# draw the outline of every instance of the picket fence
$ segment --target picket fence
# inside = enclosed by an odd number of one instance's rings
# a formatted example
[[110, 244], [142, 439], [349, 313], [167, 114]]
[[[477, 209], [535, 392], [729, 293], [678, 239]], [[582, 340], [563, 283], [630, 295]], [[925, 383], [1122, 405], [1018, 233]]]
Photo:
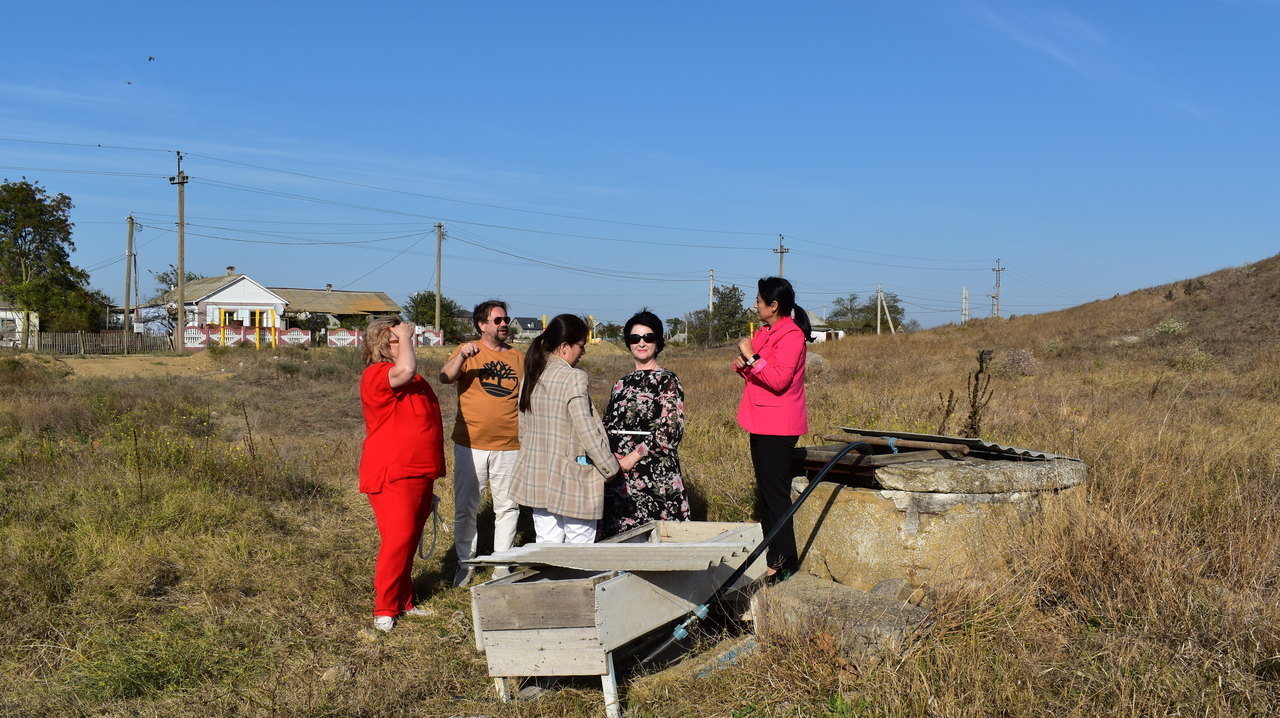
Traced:
[[[162, 335], [134, 334], [127, 336], [125, 332], [119, 331], [91, 332], [42, 332], [35, 333], [34, 350], [60, 354], [115, 354], [132, 353], [145, 353], [171, 351], [170, 338]], [[126, 348], [126, 337], [129, 343]]]

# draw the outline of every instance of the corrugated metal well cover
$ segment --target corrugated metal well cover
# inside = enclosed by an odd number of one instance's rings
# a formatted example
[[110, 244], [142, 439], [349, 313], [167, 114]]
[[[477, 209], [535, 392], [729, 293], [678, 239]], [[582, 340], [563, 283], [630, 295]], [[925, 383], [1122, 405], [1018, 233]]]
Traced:
[[516, 564], [552, 566], [591, 571], [623, 570], [630, 571], [700, 571], [724, 563], [728, 558], [748, 555], [754, 546], [748, 543], [707, 542], [701, 543], [532, 544], [477, 558], [467, 563], [483, 565], [505, 565]]

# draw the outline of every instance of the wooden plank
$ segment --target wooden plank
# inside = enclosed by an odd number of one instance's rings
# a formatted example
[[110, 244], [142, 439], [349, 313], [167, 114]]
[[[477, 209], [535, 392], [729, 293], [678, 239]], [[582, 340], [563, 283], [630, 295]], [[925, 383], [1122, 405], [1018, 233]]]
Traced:
[[607, 577], [601, 576], [584, 579], [541, 581], [480, 585], [473, 591], [473, 605], [480, 629], [486, 633], [484, 643], [489, 643], [488, 632], [498, 630], [512, 630], [595, 626], [595, 607], [594, 586]]
[[657, 543], [660, 539], [656, 530], [661, 522], [649, 522], [610, 537], [600, 542], [603, 543]]
[[490, 676], [604, 675], [608, 671], [607, 653], [601, 644], [595, 628], [562, 628], [551, 629], [485, 631], [486, 655]]
[[740, 522], [706, 522], [660, 521], [658, 528], [662, 543], [687, 542], [698, 542], [710, 539], [719, 534], [746, 526], [751, 524]]
[[481, 625], [479, 606], [476, 600], [475, 593], [475, 588], [471, 588], [471, 609], [474, 639], [477, 650], [484, 651], [485, 647]]

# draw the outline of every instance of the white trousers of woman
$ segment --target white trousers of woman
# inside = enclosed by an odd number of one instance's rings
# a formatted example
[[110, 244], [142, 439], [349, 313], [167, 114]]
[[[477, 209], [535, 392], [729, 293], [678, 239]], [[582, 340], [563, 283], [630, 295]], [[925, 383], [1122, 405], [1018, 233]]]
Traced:
[[595, 519], [588, 520], [575, 518], [553, 513], [541, 508], [534, 508], [532, 514], [537, 543], [557, 543], [586, 544], [595, 542], [597, 523]]

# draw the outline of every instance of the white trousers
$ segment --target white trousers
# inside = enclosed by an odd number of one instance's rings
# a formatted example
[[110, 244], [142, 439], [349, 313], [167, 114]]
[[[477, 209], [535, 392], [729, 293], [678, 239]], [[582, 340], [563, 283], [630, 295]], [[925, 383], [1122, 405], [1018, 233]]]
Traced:
[[520, 506], [509, 498], [511, 481], [518, 450], [495, 451], [476, 449], [454, 444], [454, 523], [455, 547], [459, 561], [475, 558], [477, 548], [477, 517], [486, 483], [491, 494], [495, 517], [494, 552], [509, 550], [514, 543]]
[[533, 511], [533, 520], [537, 543], [561, 543], [580, 544], [595, 543], [597, 520], [586, 520], [556, 514], [536, 507]]

